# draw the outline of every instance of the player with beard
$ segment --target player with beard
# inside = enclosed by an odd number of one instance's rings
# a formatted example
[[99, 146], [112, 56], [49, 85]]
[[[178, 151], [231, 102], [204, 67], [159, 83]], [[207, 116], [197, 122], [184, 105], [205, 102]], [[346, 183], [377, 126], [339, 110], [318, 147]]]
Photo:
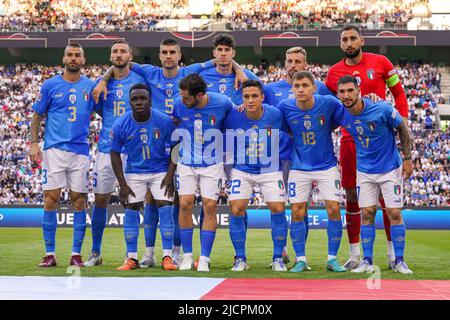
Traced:
[[[62, 188], [67, 186], [70, 191], [70, 197], [74, 211], [73, 226], [74, 231], [73, 238], [72, 254], [69, 264], [82, 267], [83, 262], [80, 254], [86, 230], [86, 215], [85, 206], [88, 189], [89, 149], [88, 138], [91, 114], [94, 109], [94, 103], [90, 95], [96, 83], [81, 74], [81, 69], [86, 61], [83, 48], [78, 43], [70, 43], [65, 49], [62, 61], [64, 65], [64, 71], [62, 75], [57, 75], [45, 81], [41, 88], [39, 96], [33, 106], [34, 112], [31, 123], [31, 135], [30, 158], [33, 164], [43, 159], [42, 182], [44, 193], [43, 234], [46, 250], [46, 255], [38, 266], [43, 267], [53, 267], [57, 265], [55, 254], [55, 249], [57, 221], [57, 210]], [[44, 137], [44, 152], [41, 151], [38, 140], [42, 117], [47, 114]]]
[[[353, 76], [357, 81], [363, 96], [373, 92], [382, 99], [386, 99], [386, 85], [394, 97], [396, 107], [406, 124], [408, 120], [408, 106], [406, 96], [395, 67], [384, 55], [362, 52], [364, 41], [358, 28], [354, 26], [347, 26], [342, 30], [340, 38], [340, 45], [345, 58], [330, 68], [326, 80], [326, 84], [329, 89], [336, 93], [339, 79], [347, 74]], [[361, 213], [358, 204], [356, 185], [356, 154], [355, 143], [352, 137], [343, 127], [340, 151], [340, 158], [342, 185], [346, 193], [346, 211], [347, 231], [350, 244], [350, 258], [344, 266], [349, 270], [356, 268], [360, 262], [360, 251], [359, 244], [361, 220]], [[395, 254], [390, 232], [390, 223], [383, 199], [380, 197], [380, 203], [383, 210], [383, 218], [388, 244], [388, 265], [392, 270], [395, 266]]]
[[[398, 111], [391, 105], [383, 101], [375, 103], [367, 99], [361, 99], [359, 89], [356, 78], [348, 75], [338, 79], [338, 96], [345, 108], [340, 123], [353, 137], [356, 145], [357, 167], [358, 203], [362, 211], [362, 218], [361, 235], [364, 258], [356, 268], [351, 271], [355, 273], [371, 273], [375, 271], [373, 265], [373, 250], [376, 231], [374, 222], [380, 193], [384, 196], [387, 210], [391, 224], [390, 229], [392, 236], [395, 255], [393, 270], [403, 274], [413, 274], [404, 261], [404, 255], [406, 232], [405, 225], [402, 218], [403, 196], [403, 181], [409, 178], [413, 171], [413, 165], [411, 159], [411, 139], [408, 128]], [[398, 131], [404, 160], [402, 160], [396, 144], [395, 131]]]
[[93, 185], [95, 196], [95, 204], [92, 217], [92, 250], [90, 256], [84, 265], [88, 267], [102, 264], [101, 249], [103, 234], [107, 221], [107, 210], [111, 194], [114, 190], [117, 179], [114, 174], [112, 167], [110, 155], [110, 145], [108, 140], [109, 134], [116, 120], [123, 116], [126, 112], [131, 111], [129, 96], [130, 89], [134, 84], [145, 83], [144, 78], [135, 72], [131, 71], [129, 67], [129, 63], [132, 59], [132, 49], [129, 43], [125, 41], [116, 41], [111, 48], [110, 60], [113, 65], [114, 71], [114, 77], [108, 82], [106, 99], [101, 98], [96, 106], [96, 111], [102, 118], [102, 127], [98, 144], [98, 151], [95, 163], [93, 181]]
[[[146, 84], [150, 87], [152, 94], [152, 108], [163, 112], [170, 116], [173, 114], [174, 101], [179, 97], [179, 81], [183, 78], [190, 74], [199, 72], [215, 67], [215, 62], [211, 60], [204, 63], [198, 63], [183, 67], [178, 66], [182, 55], [180, 46], [175, 39], [163, 39], [160, 45], [159, 57], [162, 67], [158, 67], [150, 64], [139, 64], [132, 62], [130, 64], [130, 69], [145, 78]], [[146, 251], [140, 263], [140, 267], [150, 267], [155, 266], [156, 262], [154, 252], [157, 227], [159, 219], [158, 211], [150, 192], [146, 198], [146, 202], [144, 214], [144, 233], [146, 245]], [[173, 254], [173, 259], [176, 263], [180, 263], [180, 254], [181, 242], [178, 225], [179, 208], [178, 201], [178, 197], [176, 194], [174, 204], [174, 214], [175, 228]], [[101, 92], [107, 97], [107, 89], [106, 84], [113, 75], [115, 70], [113, 66], [105, 74], [93, 92], [94, 99], [98, 99]], [[234, 62], [233, 67], [236, 77], [234, 85], [247, 79], [238, 65]]]

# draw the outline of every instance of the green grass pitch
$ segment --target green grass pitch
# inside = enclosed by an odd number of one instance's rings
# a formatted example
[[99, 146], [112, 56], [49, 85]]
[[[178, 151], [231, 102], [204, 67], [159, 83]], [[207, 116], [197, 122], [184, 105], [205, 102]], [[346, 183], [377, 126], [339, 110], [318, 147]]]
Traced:
[[[249, 229], [247, 237], [247, 255], [250, 268], [247, 272], [230, 272], [234, 253], [227, 229], [218, 230], [211, 257], [211, 272], [206, 274], [193, 271], [165, 271], [158, 267], [123, 272], [115, 270], [124, 260], [125, 245], [122, 229], [107, 229], [104, 234], [103, 247], [103, 265], [91, 268], [82, 268], [81, 276], [133, 277], [174, 276], [232, 278], [287, 278], [310, 279], [352, 279], [367, 278], [368, 274], [358, 275], [347, 272], [339, 274], [325, 271], [325, 261], [327, 253], [327, 241], [326, 230], [310, 230], [307, 246], [307, 255], [312, 271], [299, 274], [276, 272], [269, 269], [272, 255], [272, 243], [269, 230]], [[59, 228], [57, 232], [56, 255], [58, 263], [57, 268], [42, 269], [37, 266], [44, 253], [44, 247], [41, 228], [0, 228], [0, 276], [68, 276], [67, 269], [71, 251], [72, 228]], [[386, 241], [384, 230], [378, 230], [375, 244], [374, 263], [380, 267], [382, 278], [399, 279], [450, 279], [450, 231], [442, 231], [408, 230], [405, 256], [409, 266], [414, 272], [412, 276], [401, 275], [388, 269], [386, 255]], [[344, 229], [339, 256], [339, 260], [344, 263], [348, 256], [348, 240]], [[87, 259], [91, 246], [91, 229], [88, 227], [82, 252], [83, 259]], [[199, 232], [197, 228], [194, 232], [194, 256], [198, 256], [199, 244]], [[161, 259], [162, 252], [159, 234], [156, 243], [156, 259]], [[143, 228], [141, 229], [139, 241], [139, 258], [144, 250]], [[295, 255], [288, 237], [288, 247], [291, 261]], [[293, 267], [291, 262], [288, 267]]]

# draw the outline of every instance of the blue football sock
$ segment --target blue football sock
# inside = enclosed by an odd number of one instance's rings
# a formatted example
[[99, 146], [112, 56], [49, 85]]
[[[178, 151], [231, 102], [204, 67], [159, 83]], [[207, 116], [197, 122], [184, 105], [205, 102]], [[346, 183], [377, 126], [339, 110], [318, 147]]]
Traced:
[[328, 238], [328, 255], [338, 256], [337, 255], [340, 246], [342, 235], [342, 221], [340, 220], [328, 220], [327, 232]]
[[173, 208], [172, 204], [158, 209], [160, 217], [160, 230], [162, 242], [162, 246], [164, 250], [172, 250], [173, 240], [174, 227], [173, 214], [172, 215]]
[[305, 227], [305, 223], [304, 221], [300, 221], [298, 222], [291, 222], [291, 227], [290, 234], [292, 242], [293, 247], [297, 257], [305, 256], [305, 233], [306, 235]]
[[394, 248], [395, 256], [396, 257], [395, 262], [396, 264], [404, 260], [405, 239], [406, 233], [406, 229], [404, 224], [400, 224], [402, 225], [391, 225], [391, 236]]
[[309, 223], [308, 214], [306, 213], [304, 218], [305, 228], [305, 244], [307, 239], [308, 238], [309, 230]]
[[131, 253], [138, 252], [137, 245], [138, 247], [139, 225], [139, 211], [129, 209], [125, 209], [124, 230], [124, 235], [126, 243], [127, 249], [127, 253]]
[[74, 212], [73, 238], [73, 243], [72, 252], [79, 253], [81, 253], [82, 245], [84, 240], [86, 229], [86, 214], [85, 210], [78, 212]]
[[46, 252], [55, 252], [55, 240], [57, 224], [57, 212], [56, 210], [52, 211], [46, 211], [44, 210], [43, 220], [42, 224], [43, 230], [43, 236], [46, 249]]
[[245, 216], [238, 216], [230, 215], [230, 219], [229, 230], [230, 237], [235, 250], [235, 254], [236, 258], [244, 258], [245, 260], [246, 254], [245, 246], [246, 244], [246, 235], [245, 220]]
[[184, 229], [180, 228], [180, 235], [183, 251], [185, 253], [192, 253], [192, 244], [193, 232], [193, 228], [186, 228]]
[[100, 256], [103, 235], [107, 220], [107, 210], [106, 208], [102, 208], [94, 207], [92, 215], [92, 252], [97, 252]]
[[281, 258], [283, 250], [286, 245], [287, 232], [288, 228], [286, 218], [284, 210], [283, 212], [271, 214], [271, 219], [272, 237], [274, 249], [273, 259], [277, 258]]
[[157, 228], [159, 220], [159, 214], [158, 209], [155, 205], [151, 205], [147, 204], [145, 205], [144, 218], [144, 234], [146, 245], [146, 247], [154, 247], [155, 245]]
[[179, 224], [179, 206], [173, 206], [173, 212], [172, 210], [173, 215], [174, 225], [173, 246], [181, 246], [181, 242]]
[[202, 237], [201, 252], [201, 256], [209, 257], [211, 252], [215, 237], [217, 231], [201, 230]]
[[361, 225], [361, 241], [363, 249], [364, 259], [369, 260], [367, 261], [372, 262], [373, 256], [373, 250], [375, 238], [375, 227], [374, 223], [369, 225]]

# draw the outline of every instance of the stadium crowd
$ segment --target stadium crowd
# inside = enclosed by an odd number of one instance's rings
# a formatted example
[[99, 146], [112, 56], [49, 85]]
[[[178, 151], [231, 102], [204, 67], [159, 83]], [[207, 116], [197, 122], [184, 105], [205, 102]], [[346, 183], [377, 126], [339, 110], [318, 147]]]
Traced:
[[[233, 30], [287, 30], [310, 29], [326, 29], [337, 28], [344, 24], [359, 24], [362, 29], [404, 28], [412, 16], [412, 9], [416, 4], [427, 2], [423, 0], [407, 0], [399, 2], [384, 0], [282, 0], [275, 1], [269, 0], [215, 0], [212, 10], [209, 14], [201, 17], [215, 21], [230, 21], [229, 28]], [[153, 31], [158, 21], [166, 19], [191, 19], [196, 17], [191, 14], [188, 8], [188, 0], [126, 0], [122, 1], [104, 0], [91, 1], [73, 0], [0, 0], [0, 32], [55, 31], [98, 31], [102, 32], [115, 31]]]
[[[405, 184], [405, 205], [422, 206], [450, 206], [450, 174], [449, 170], [450, 152], [450, 128], [441, 128], [437, 116], [437, 103], [442, 101], [443, 97], [440, 93], [440, 74], [435, 66], [427, 64], [405, 63], [397, 67], [407, 95], [410, 113], [409, 125], [413, 134], [414, 141], [413, 152], [414, 174]], [[39, 89], [44, 81], [62, 71], [62, 67], [18, 64], [0, 67], [0, 204], [42, 204], [43, 200], [40, 173], [41, 167], [32, 168], [27, 154], [29, 146], [29, 127], [32, 115], [31, 105], [39, 93]], [[258, 75], [263, 82], [276, 81], [284, 77], [286, 73], [279, 62], [271, 65], [264, 60], [258, 65], [247, 64], [246, 67]], [[90, 171], [92, 173], [97, 150], [96, 146], [102, 121], [97, 115], [92, 115], [90, 142], [92, 147], [90, 153], [91, 164]], [[86, 66], [83, 74], [95, 79], [106, 70], [108, 66]], [[313, 64], [308, 67], [319, 81], [324, 79], [329, 66]], [[264, 201], [257, 187], [250, 202], [255, 205], [263, 205]], [[225, 205], [228, 199], [224, 188], [218, 201]], [[61, 198], [62, 203], [67, 203], [69, 199], [68, 189], [63, 191]], [[112, 195], [112, 203], [118, 203], [118, 189]], [[313, 193], [311, 204], [320, 204], [316, 198], [317, 193]], [[89, 203], [93, 203], [94, 197], [91, 189], [88, 198]], [[336, 133], [335, 145], [336, 151], [339, 147], [339, 140]], [[196, 201], [201, 202], [200, 198]]]

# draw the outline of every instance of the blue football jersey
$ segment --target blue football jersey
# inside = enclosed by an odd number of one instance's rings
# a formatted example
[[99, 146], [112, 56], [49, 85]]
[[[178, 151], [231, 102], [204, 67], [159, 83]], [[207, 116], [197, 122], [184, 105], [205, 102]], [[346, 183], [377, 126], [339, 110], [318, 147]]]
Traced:
[[202, 108], [193, 107], [189, 108], [182, 103], [181, 96], [175, 102], [173, 116], [179, 124], [177, 130], [181, 142], [180, 157], [179, 162], [185, 165], [193, 167], [204, 167], [223, 162], [223, 143], [222, 130], [224, 121], [228, 113], [233, 109], [233, 105], [230, 99], [223, 95], [211, 92], [207, 92], [208, 102], [206, 106]]
[[326, 170], [337, 165], [337, 160], [334, 152], [332, 138], [332, 131], [339, 126], [343, 111], [343, 107], [338, 99], [332, 96], [323, 96], [314, 94], [315, 105], [309, 110], [303, 112], [296, 104], [296, 99], [291, 99], [283, 100], [278, 106], [283, 114], [288, 127], [291, 131], [294, 145], [291, 158], [292, 162], [291, 169], [305, 171], [321, 171]]
[[374, 103], [369, 99], [363, 99], [365, 107], [362, 112], [357, 116], [352, 115], [347, 109], [343, 114], [341, 124], [353, 137], [356, 145], [357, 163], [357, 170], [364, 173], [374, 174], [385, 173], [389, 172], [400, 167], [402, 162], [395, 140], [395, 133], [394, 128], [397, 128], [403, 121], [402, 117], [394, 107], [384, 101]]
[[279, 109], [267, 104], [263, 104], [263, 113], [260, 119], [254, 120], [247, 117], [245, 112], [239, 112], [235, 109], [230, 112], [225, 120], [224, 127], [226, 131], [226, 152], [233, 152], [233, 168], [249, 173], [254, 174], [273, 172], [281, 170], [281, 160], [288, 160], [290, 156], [290, 150], [292, 147], [292, 141], [288, 134], [285, 132], [286, 128], [282, 113]]
[[169, 157], [165, 150], [167, 145], [173, 145], [172, 138], [172, 134], [175, 130], [175, 126], [171, 117], [156, 110], [152, 110], [151, 118], [144, 122], [138, 122], [133, 117], [132, 112], [129, 112], [115, 121], [109, 137], [110, 143], [110, 150], [119, 153], [124, 148], [127, 154], [125, 173], [154, 173], [167, 172], [169, 161]]
[[44, 135], [44, 150], [55, 148], [71, 152], [78, 154], [89, 155], [89, 144], [88, 139], [90, 120], [90, 116], [94, 109], [94, 102], [91, 96], [91, 92], [95, 86], [95, 82], [84, 76], [74, 83], [66, 81], [60, 74], [45, 81], [41, 88], [39, 96], [33, 106], [33, 110], [40, 115], [47, 114], [47, 118]]
[[174, 102], [179, 96], [179, 87], [178, 85], [180, 80], [190, 74], [195, 73], [199, 73], [203, 71], [214, 67], [214, 64], [211, 60], [204, 63], [198, 63], [183, 67], [180, 68], [176, 77], [170, 78], [166, 78], [163, 72], [163, 68], [158, 67], [148, 64], [142, 65], [134, 63], [132, 66], [132, 70], [144, 77], [152, 91], [152, 107], [169, 115], [172, 116], [173, 110]]
[[103, 96], [99, 99], [99, 103], [95, 107], [97, 111], [101, 111], [102, 117], [102, 127], [98, 144], [98, 150], [103, 153], [109, 153], [110, 149], [109, 139], [109, 135], [115, 121], [127, 112], [131, 111], [131, 107], [129, 101], [129, 92], [131, 87], [136, 84], [141, 83], [145, 84], [146, 82], [143, 77], [132, 71], [131, 70], [127, 77], [120, 79], [110, 79], [107, 85], [108, 94], [106, 100], [104, 100]]
[[[276, 106], [283, 100], [288, 99], [295, 99], [294, 95], [292, 91], [292, 86], [285, 79], [269, 83], [265, 85], [264, 93], [265, 97], [264, 103], [265, 102], [271, 105]], [[326, 86], [322, 81], [315, 80], [316, 89], [315, 93], [321, 95], [330, 95], [335, 96]]]
[[[243, 103], [242, 92], [242, 84], [240, 90], [235, 90], [234, 85], [236, 76], [233, 72], [229, 74], [224, 75], [217, 72], [215, 68], [210, 68], [200, 73], [201, 77], [204, 79], [207, 84], [209, 92], [213, 92], [223, 94], [229, 97], [234, 104], [239, 105]], [[253, 73], [247, 69], [243, 69], [249, 80], [256, 80], [260, 81], [258, 77]]]

